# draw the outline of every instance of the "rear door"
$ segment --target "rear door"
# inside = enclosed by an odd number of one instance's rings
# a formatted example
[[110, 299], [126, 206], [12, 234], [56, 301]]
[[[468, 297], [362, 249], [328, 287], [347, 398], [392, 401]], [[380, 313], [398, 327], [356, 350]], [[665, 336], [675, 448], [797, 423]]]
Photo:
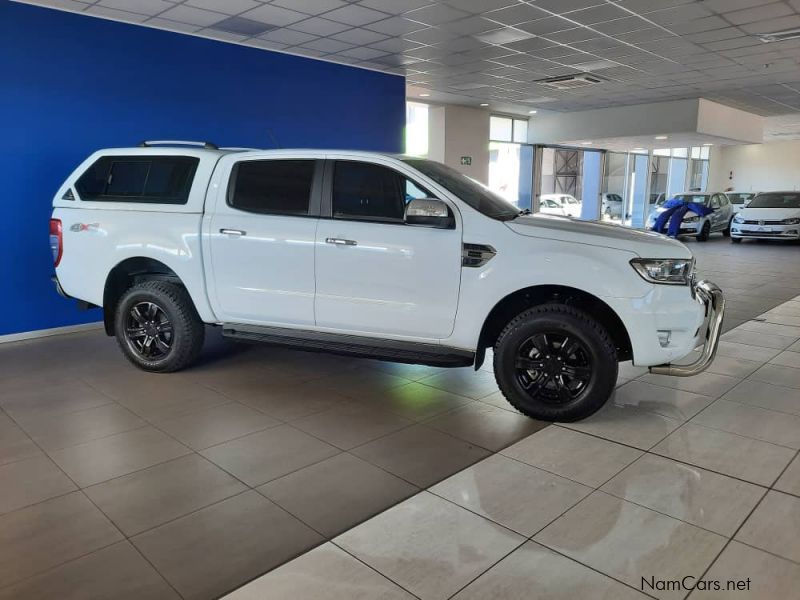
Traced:
[[303, 158], [274, 156], [260, 157], [233, 155], [223, 160], [213, 212], [205, 216], [204, 231], [210, 258], [208, 284], [210, 299], [219, 318], [225, 322], [273, 325], [310, 326], [314, 324], [314, 243], [318, 217], [323, 162], [311, 156]]

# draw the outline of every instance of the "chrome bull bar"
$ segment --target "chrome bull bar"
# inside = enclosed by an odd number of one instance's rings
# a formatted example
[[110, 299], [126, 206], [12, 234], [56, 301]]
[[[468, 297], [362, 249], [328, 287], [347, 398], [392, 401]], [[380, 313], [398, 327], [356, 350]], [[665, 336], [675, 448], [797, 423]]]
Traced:
[[674, 364], [664, 364], [649, 367], [649, 371], [654, 374], [687, 377], [701, 373], [711, 364], [715, 357], [718, 345], [725, 308], [725, 302], [722, 290], [714, 283], [703, 280], [693, 285], [693, 294], [697, 301], [704, 305], [708, 324], [705, 333], [705, 341], [699, 358], [693, 363], [684, 365]]

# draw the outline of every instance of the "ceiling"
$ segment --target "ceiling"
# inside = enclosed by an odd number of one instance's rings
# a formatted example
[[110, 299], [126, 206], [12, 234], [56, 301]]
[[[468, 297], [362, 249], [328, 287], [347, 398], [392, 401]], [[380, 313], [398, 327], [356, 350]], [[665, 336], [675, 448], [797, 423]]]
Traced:
[[[764, 116], [783, 115], [800, 111], [800, 40], [762, 43], [754, 34], [800, 27], [800, 0], [355, 0], [30, 0], [37, 4], [98, 16], [405, 75], [411, 97], [429, 93], [427, 100], [474, 105], [487, 103], [495, 110], [524, 114], [532, 110], [573, 111], [685, 98], [702, 97]], [[606, 80], [602, 83], [567, 91], [552, 90], [536, 82], [543, 78], [589, 71]]]

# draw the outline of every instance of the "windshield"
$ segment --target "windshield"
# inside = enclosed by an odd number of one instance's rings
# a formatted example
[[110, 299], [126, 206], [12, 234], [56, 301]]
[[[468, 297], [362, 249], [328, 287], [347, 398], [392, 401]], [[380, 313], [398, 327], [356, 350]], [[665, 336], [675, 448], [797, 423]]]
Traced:
[[764, 193], [756, 196], [748, 203], [748, 208], [800, 208], [800, 193]]
[[476, 181], [450, 167], [434, 161], [422, 159], [401, 159], [407, 164], [425, 175], [445, 188], [474, 209], [491, 218], [499, 220], [510, 220], [520, 215], [520, 209]]
[[755, 196], [755, 193], [734, 193], [728, 192], [727, 195], [729, 199], [732, 204], [744, 204]]
[[562, 200], [567, 202], [569, 204], [578, 204], [578, 201], [572, 196], [564, 196], [563, 195]]
[[679, 194], [674, 197], [673, 200], [678, 200], [684, 203], [693, 203], [707, 205], [710, 197], [708, 195], [700, 194]]

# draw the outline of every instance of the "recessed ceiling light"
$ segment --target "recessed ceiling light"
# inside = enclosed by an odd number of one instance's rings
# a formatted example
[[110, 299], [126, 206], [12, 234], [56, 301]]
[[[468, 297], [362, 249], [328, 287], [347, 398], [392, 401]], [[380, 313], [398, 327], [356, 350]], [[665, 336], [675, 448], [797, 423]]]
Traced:
[[645, 149], [640, 147], [638, 148], [633, 148], [633, 151], [636, 152], [640, 152], [645, 150]]
[[483, 107], [488, 107], [489, 105], [489, 103], [480, 103], [480, 106]]
[[659, 140], [664, 140], [668, 139], [668, 136], [666, 135], [659, 135], [654, 137], [656, 138], [654, 139]]
[[714, 145], [711, 143], [703, 143], [703, 146], [709, 147]]
[[590, 145], [594, 142], [590, 141], [585, 141], [580, 143], [582, 144], [580, 145]]
[[428, 93], [421, 93], [420, 92], [419, 97], [428, 97], [431, 95]]
[[529, 114], [537, 114], [537, 110], [531, 110], [530, 109]]

